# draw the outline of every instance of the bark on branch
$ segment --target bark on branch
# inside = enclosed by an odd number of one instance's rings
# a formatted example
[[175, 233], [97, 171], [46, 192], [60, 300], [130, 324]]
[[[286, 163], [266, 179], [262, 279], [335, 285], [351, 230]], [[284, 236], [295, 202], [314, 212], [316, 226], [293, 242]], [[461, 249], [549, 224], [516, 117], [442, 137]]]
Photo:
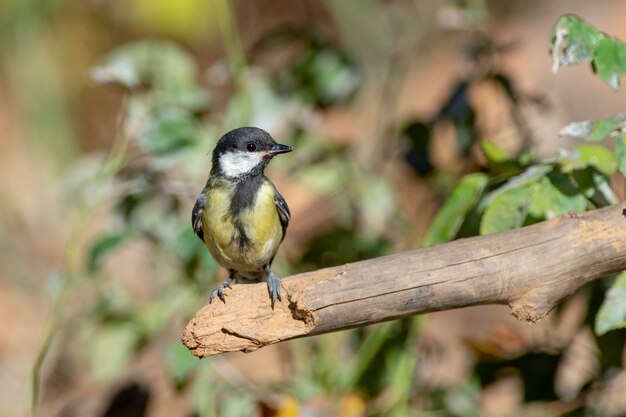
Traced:
[[251, 351], [283, 340], [355, 327], [417, 314], [481, 304], [508, 304], [517, 319], [536, 322], [583, 284], [608, 274], [626, 269], [626, 202], [611, 207], [582, 214], [571, 214], [531, 226], [502, 233], [459, 240], [429, 248], [413, 250], [370, 260], [300, 274], [281, 280], [283, 301], [276, 304], [275, 310], [271, 310], [265, 283], [233, 286], [226, 294], [226, 305], [218, 300], [202, 308], [188, 324], [182, 336], [183, 342], [195, 356], [203, 357], [229, 351]]

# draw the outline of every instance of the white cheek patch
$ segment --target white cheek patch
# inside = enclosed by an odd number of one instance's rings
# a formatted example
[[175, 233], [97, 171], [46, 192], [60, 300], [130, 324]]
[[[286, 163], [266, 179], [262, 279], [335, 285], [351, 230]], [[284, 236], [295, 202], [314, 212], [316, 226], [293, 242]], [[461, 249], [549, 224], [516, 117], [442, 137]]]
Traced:
[[232, 178], [241, 176], [250, 172], [254, 168], [262, 162], [262, 154], [254, 152], [230, 151], [232, 152], [227, 152], [221, 155], [219, 161], [221, 170], [224, 175]]

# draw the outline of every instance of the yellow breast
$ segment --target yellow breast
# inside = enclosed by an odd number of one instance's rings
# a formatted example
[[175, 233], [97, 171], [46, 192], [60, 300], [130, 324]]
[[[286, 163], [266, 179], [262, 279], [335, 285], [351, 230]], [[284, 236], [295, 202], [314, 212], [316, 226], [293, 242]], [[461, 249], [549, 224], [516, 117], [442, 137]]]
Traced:
[[203, 214], [203, 227], [205, 243], [211, 253], [218, 262], [227, 269], [232, 269], [243, 272], [251, 272], [259, 270], [273, 258], [282, 240], [282, 228], [274, 200], [274, 186], [268, 181], [264, 181], [260, 187], [252, 204], [235, 215], [230, 212], [230, 204], [234, 190], [231, 186], [224, 184], [217, 185], [210, 189], [207, 195], [207, 201]]

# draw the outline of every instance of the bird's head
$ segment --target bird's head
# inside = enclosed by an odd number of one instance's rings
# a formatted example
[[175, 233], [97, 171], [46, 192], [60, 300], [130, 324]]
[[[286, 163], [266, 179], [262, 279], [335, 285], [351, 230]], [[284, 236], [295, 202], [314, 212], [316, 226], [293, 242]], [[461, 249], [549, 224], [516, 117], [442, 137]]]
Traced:
[[211, 173], [235, 179], [253, 175], [261, 174], [271, 159], [277, 154], [290, 152], [294, 149], [290, 146], [276, 143], [272, 137], [265, 131], [259, 128], [253, 127], [241, 127], [233, 130], [225, 134], [218, 142], [213, 152], [212, 161], [213, 165]]

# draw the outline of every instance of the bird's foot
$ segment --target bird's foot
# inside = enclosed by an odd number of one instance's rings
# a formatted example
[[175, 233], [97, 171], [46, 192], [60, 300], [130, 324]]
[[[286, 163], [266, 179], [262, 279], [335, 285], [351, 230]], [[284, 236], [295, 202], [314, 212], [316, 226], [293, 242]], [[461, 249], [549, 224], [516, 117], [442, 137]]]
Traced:
[[273, 310], [276, 300], [282, 301], [280, 290], [280, 280], [277, 275], [272, 272], [269, 268], [266, 268], [267, 276], [267, 284], [268, 290], [271, 300], [271, 306]]
[[224, 282], [219, 285], [217, 289], [213, 290], [210, 296], [209, 303], [210, 305], [216, 296], [220, 298], [221, 301], [225, 303], [225, 297], [224, 290], [227, 286], [227, 288], [232, 288], [230, 284], [232, 283], [233, 279], [234, 279], [232, 275], [230, 275]]

